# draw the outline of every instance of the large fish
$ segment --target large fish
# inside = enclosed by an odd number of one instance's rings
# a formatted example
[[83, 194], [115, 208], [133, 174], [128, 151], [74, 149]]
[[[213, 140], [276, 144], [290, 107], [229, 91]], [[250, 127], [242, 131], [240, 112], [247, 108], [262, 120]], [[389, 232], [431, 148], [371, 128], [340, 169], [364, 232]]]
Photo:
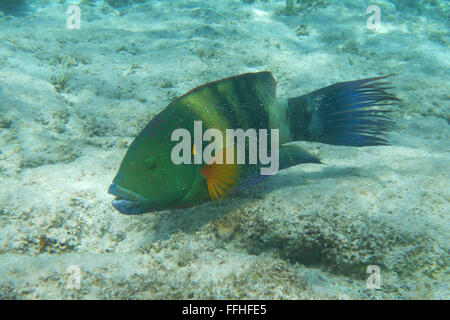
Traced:
[[[276, 98], [276, 82], [270, 71], [244, 74], [209, 83], [196, 88], [177, 99], [155, 116], [131, 144], [108, 191], [117, 198], [111, 203], [120, 212], [126, 214], [139, 214], [152, 211], [190, 207], [226, 196], [234, 188], [261, 180], [258, 169], [262, 164], [240, 164], [216, 161], [206, 163], [174, 164], [171, 152], [178, 142], [171, 139], [175, 129], [184, 128], [195, 137], [194, 121], [201, 121], [203, 129], [218, 129], [226, 137], [226, 129], [279, 129], [279, 170], [303, 163], [321, 163], [318, 158], [295, 145], [285, 143], [293, 141], [315, 141], [333, 145], [354, 146], [367, 146], [386, 145], [385, 134], [393, 128], [393, 123], [388, 116], [389, 110], [380, 107], [391, 104], [399, 99], [385, 90], [391, 89], [381, 77], [338, 83], [295, 98], [286, 99]], [[210, 142], [197, 142], [192, 138], [192, 158], [196, 157]], [[229, 146], [224, 142], [223, 152], [215, 155], [225, 157]]]

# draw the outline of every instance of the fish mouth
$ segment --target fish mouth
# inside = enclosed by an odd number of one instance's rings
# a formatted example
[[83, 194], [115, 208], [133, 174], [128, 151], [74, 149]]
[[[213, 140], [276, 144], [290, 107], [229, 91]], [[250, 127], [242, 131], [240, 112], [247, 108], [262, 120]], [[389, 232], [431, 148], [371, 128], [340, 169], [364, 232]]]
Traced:
[[116, 210], [123, 214], [130, 215], [135, 215], [150, 211], [147, 208], [147, 210], [142, 206], [145, 199], [141, 196], [133, 192], [124, 189], [118, 186], [117, 184], [113, 183], [108, 187], [108, 193], [116, 197], [116, 199], [112, 200], [112, 204]]

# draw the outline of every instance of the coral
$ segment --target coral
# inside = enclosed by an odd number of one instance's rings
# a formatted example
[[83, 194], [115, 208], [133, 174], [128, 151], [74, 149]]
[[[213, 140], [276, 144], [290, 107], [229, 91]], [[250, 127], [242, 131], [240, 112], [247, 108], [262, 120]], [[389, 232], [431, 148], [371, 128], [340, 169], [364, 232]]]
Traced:
[[2, 115], [0, 115], [0, 128], [7, 129], [9, 129], [11, 126], [12, 122], [11, 120], [7, 118]]
[[308, 36], [309, 34], [309, 32], [306, 24], [300, 24], [299, 28], [298, 26], [296, 30], [296, 35], [299, 37], [304, 36]]
[[50, 80], [50, 83], [54, 85], [55, 88], [58, 93], [66, 93], [70, 91], [70, 88], [69, 81], [71, 77], [69, 73], [62, 73], [64, 74], [52, 75], [52, 76]]

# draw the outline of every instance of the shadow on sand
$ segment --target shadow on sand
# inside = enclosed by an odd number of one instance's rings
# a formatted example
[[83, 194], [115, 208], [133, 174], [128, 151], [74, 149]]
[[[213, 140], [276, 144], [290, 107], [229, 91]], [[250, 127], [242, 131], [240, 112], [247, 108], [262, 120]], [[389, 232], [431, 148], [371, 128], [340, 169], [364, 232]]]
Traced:
[[366, 168], [352, 167], [343, 168], [323, 166], [323, 170], [316, 172], [302, 172], [286, 175], [274, 175], [258, 185], [252, 187], [245, 191], [235, 192], [226, 199], [216, 202], [208, 202], [202, 205], [187, 209], [179, 210], [166, 211], [159, 213], [160, 220], [144, 242], [154, 242], [168, 239], [174, 234], [181, 232], [189, 234], [193, 234], [199, 230], [205, 225], [214, 220], [219, 220], [229, 213], [245, 206], [247, 206], [252, 202], [258, 201], [262, 199], [268, 194], [276, 190], [287, 188], [295, 187], [303, 184], [326, 179], [344, 178], [351, 176], [367, 176]]

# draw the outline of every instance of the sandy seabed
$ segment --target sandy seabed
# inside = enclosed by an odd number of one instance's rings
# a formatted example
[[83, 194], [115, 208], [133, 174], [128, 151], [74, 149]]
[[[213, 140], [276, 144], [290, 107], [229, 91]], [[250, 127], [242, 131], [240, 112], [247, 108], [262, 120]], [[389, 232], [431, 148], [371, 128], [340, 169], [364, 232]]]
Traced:
[[[373, 31], [366, 28], [367, 1], [301, 1], [299, 14], [284, 15], [284, 1], [257, 1], [251, 4], [236, 0], [210, 1], [152, 1], [116, 8], [100, 1], [93, 5], [81, 0], [82, 25], [80, 30], [66, 29], [67, 7], [77, 1], [32, 1], [24, 15], [0, 14], [0, 299], [98, 298], [127, 299], [223, 298], [256, 299], [449, 299], [450, 196], [449, 9], [445, 1], [371, 1], [381, 9], [381, 27]], [[392, 92], [402, 99], [391, 114], [398, 126], [389, 137], [392, 146], [355, 148], [330, 146], [317, 143], [299, 143], [319, 156], [327, 165], [301, 165], [284, 170], [261, 184], [220, 201], [188, 209], [133, 216], [120, 215], [111, 205], [112, 196], [105, 193], [129, 144], [151, 118], [175, 98], [204, 83], [239, 73], [271, 70], [278, 81], [278, 96], [297, 96], [336, 82], [395, 73]], [[378, 265], [381, 272], [381, 290], [367, 288], [367, 266]], [[74, 268], [80, 272], [80, 289], [69, 287]]]

